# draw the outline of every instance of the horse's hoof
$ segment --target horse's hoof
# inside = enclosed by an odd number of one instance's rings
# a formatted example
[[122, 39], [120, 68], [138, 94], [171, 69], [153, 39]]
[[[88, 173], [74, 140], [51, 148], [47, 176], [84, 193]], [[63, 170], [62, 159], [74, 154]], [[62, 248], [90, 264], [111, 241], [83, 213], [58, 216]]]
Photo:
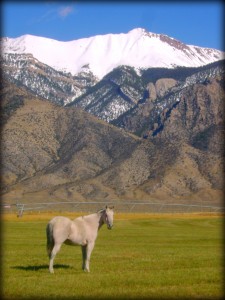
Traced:
[[85, 272], [89, 273], [91, 271], [87, 269], [84, 269], [84, 273]]

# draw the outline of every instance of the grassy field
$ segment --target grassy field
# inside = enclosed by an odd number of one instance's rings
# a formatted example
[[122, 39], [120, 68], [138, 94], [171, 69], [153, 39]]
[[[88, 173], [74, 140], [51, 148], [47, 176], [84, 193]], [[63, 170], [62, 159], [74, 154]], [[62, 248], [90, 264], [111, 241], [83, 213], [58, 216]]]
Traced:
[[[104, 226], [100, 231], [92, 255], [90, 267], [91, 273], [84, 273], [81, 269], [81, 248], [63, 245], [55, 260], [55, 274], [49, 274], [48, 269], [48, 261], [46, 250], [45, 226], [52, 215], [41, 214], [39, 215], [24, 215], [21, 219], [13, 215], [4, 215], [2, 219], [2, 255], [2, 293], [3, 299], [100, 299], [126, 299], [222, 299], [224, 295], [223, 283], [224, 279], [223, 235], [223, 217], [208, 215], [161, 215], [139, 214], [115, 214], [114, 229], [110, 231]], [[71, 219], [72, 215], [67, 214]]]

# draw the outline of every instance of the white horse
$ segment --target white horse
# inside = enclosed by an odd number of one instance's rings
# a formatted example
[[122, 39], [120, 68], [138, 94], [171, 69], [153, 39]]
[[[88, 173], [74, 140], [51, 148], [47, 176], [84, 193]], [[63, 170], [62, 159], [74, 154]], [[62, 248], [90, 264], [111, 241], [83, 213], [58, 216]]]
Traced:
[[59, 251], [63, 243], [70, 245], [80, 245], [82, 249], [82, 255], [83, 259], [82, 270], [89, 272], [89, 265], [91, 253], [94, 247], [96, 238], [97, 238], [98, 231], [104, 223], [107, 224], [108, 229], [112, 229], [113, 225], [113, 207], [106, 207], [106, 208], [101, 210], [96, 213], [81, 217], [71, 220], [69, 218], [61, 216], [54, 217], [47, 225], [46, 229], [47, 239], [47, 250], [50, 261], [49, 264], [49, 269], [50, 273], [54, 273], [53, 266], [53, 262], [56, 255]]

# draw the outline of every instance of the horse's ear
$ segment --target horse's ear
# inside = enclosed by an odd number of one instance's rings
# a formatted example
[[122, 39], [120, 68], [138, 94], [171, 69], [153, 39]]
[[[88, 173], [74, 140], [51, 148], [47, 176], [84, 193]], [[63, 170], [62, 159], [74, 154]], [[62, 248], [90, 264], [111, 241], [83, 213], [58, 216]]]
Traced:
[[114, 208], [114, 206], [109, 206], [109, 207], [106, 205], [105, 209], [108, 209], [113, 210]]

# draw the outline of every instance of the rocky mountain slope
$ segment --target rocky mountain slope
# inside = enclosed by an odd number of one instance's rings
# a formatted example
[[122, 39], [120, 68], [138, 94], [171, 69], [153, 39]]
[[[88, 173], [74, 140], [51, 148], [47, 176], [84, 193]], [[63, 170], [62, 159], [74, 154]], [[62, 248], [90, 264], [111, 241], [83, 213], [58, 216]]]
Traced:
[[[144, 70], [138, 74], [133, 68], [125, 66], [118, 67], [104, 77], [102, 80], [92, 87], [85, 93], [67, 105], [80, 107], [99, 118], [123, 128], [130, 130], [139, 134], [140, 128], [135, 129], [128, 125], [125, 120], [131, 121], [130, 115], [135, 116], [141, 110], [147, 111], [147, 107], [153, 108], [151, 117], [150, 117], [152, 124], [156, 123], [159, 116], [165, 109], [170, 110], [179, 100], [183, 90], [196, 84], [207, 82], [208, 79], [213, 78], [218, 75], [223, 77], [224, 71], [224, 61], [220, 61], [198, 68], [185, 68], [181, 67], [176, 69], [172, 69], [156, 68]], [[138, 122], [140, 126], [145, 120], [141, 114]]]
[[[209, 101], [209, 97], [201, 97], [203, 87], [196, 86], [192, 93], [192, 100], [184, 99], [171, 113], [160, 135], [155, 139], [143, 139], [98, 119], [91, 115], [75, 107], [63, 107], [35, 97], [22, 88], [5, 81], [1, 93], [4, 100], [2, 104], [3, 125], [2, 134], [2, 158], [1, 162], [3, 193], [3, 201], [14, 203], [18, 200], [23, 202], [44, 201], [71, 201], [75, 200], [86, 201], [91, 199], [109, 201], [119, 199], [124, 201], [128, 200], [142, 200], [160, 202], [183, 202], [195, 203], [201, 200], [216, 204], [221, 203], [223, 194], [222, 170], [223, 158], [221, 154], [221, 137], [218, 133], [218, 128], [223, 128], [221, 111], [218, 106], [212, 105], [213, 114], [209, 115], [213, 125], [204, 131], [204, 123], [196, 124], [194, 139], [183, 138], [183, 133], [177, 134], [176, 142], [171, 136], [180, 129], [185, 122], [190, 125], [197, 117], [191, 115], [191, 108], [196, 101], [201, 104], [202, 112], [197, 115], [207, 119], [206, 110], [202, 109]], [[216, 82], [207, 83], [205, 87], [211, 95], [217, 95], [220, 87], [218, 78]], [[201, 136], [202, 132], [207, 136], [207, 142]]]
[[[205, 114], [215, 114], [211, 110], [213, 105], [218, 106], [218, 110], [223, 107], [224, 95], [223, 90], [224, 70], [224, 61], [220, 61], [215, 63], [207, 65], [201, 68], [185, 69], [181, 68], [178, 70], [159, 70], [159, 72], [154, 70], [149, 70], [143, 75], [143, 79], [146, 83], [146, 89], [147, 95], [145, 99], [139, 102], [116, 119], [112, 120], [111, 123], [115, 125], [126, 129], [140, 136], [149, 137], [153, 137], [159, 134], [164, 128], [165, 123], [167, 119], [170, 119], [171, 113], [181, 106], [185, 98], [189, 104], [189, 97], [196, 97], [197, 90], [201, 88], [206, 93], [202, 96], [211, 99], [207, 102], [203, 101], [203, 106], [207, 104]], [[199, 115], [199, 105], [192, 106], [192, 114]], [[206, 117], [204, 126], [210, 125], [209, 117]], [[223, 114], [222, 111], [220, 121], [222, 121]], [[211, 105], [209, 108], [208, 102]], [[213, 92], [211, 94], [211, 88]]]
[[125, 113], [135, 106], [138, 102], [142, 100], [144, 101], [147, 95], [146, 86], [141, 77], [137, 75], [137, 74], [133, 68], [126, 66], [121, 66], [109, 73], [104, 78], [82, 95], [69, 103], [68, 106], [73, 106], [80, 107], [83, 109], [99, 118], [109, 122], [117, 118]]
[[69, 73], [58, 71], [45, 64], [42, 63], [35, 58], [30, 54], [5, 53], [1, 55], [1, 65], [3, 69], [3, 77], [7, 80], [25, 88], [30, 92], [37, 96], [45, 98], [52, 102], [60, 105], [64, 105], [72, 101], [87, 91], [89, 87], [93, 86], [97, 83], [97, 79], [90, 71], [87, 66], [82, 68], [81, 72], [73, 76]]

